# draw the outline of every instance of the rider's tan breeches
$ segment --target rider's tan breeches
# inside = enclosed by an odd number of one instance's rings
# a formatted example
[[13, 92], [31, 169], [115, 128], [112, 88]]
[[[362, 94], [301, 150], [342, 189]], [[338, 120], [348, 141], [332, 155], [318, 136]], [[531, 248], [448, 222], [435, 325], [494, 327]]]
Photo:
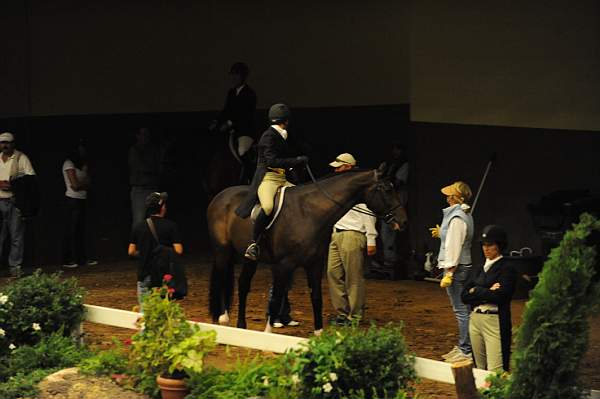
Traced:
[[287, 181], [285, 174], [273, 172], [266, 172], [266, 173], [261, 183], [258, 188], [258, 197], [262, 208], [266, 215], [270, 215], [272, 213], [274, 205], [274, 198], [278, 188], [284, 186], [288, 187], [294, 185]]

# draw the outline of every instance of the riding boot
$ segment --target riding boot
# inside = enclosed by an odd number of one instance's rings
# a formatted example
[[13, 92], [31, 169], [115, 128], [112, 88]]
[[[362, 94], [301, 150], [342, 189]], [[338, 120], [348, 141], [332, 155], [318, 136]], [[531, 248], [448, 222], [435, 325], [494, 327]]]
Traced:
[[246, 250], [244, 257], [256, 261], [259, 256], [259, 247], [257, 243], [259, 239], [261, 234], [263, 233], [269, 222], [269, 217], [265, 214], [262, 208], [259, 214], [254, 222], [253, 231], [253, 236], [252, 241]]

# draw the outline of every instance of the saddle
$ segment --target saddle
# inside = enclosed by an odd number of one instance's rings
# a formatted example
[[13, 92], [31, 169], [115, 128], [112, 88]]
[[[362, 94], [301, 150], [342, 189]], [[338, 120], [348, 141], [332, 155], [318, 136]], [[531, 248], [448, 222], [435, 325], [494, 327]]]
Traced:
[[[274, 208], [271, 214], [269, 223], [265, 229], [266, 232], [272, 226], [279, 215], [282, 208], [285, 196], [285, 192], [287, 187], [284, 186], [279, 188], [276, 193], [274, 200]], [[250, 216], [253, 223], [258, 216], [262, 208], [258, 201], [254, 206], [251, 212]]]

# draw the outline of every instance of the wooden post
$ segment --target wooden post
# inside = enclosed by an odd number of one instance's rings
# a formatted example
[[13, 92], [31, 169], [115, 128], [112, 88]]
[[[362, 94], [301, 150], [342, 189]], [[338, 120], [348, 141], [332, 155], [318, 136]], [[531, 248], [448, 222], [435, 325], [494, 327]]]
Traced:
[[455, 381], [456, 392], [458, 399], [478, 399], [480, 396], [475, 384], [473, 373], [473, 362], [469, 359], [464, 361], [452, 363], [451, 368]]

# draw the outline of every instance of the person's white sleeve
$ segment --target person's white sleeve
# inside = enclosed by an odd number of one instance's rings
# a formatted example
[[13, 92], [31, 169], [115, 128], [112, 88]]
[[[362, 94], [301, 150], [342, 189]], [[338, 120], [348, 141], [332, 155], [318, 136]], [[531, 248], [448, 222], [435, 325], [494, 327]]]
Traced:
[[440, 267], [445, 268], [450, 268], [458, 265], [463, 246], [467, 233], [467, 226], [465, 222], [458, 217], [454, 217], [450, 222], [445, 242], [445, 254], [443, 263]]
[[36, 174], [30, 161], [28, 157], [24, 154], [22, 154], [19, 159], [19, 165], [18, 163], [19, 168], [19, 172], [23, 173], [25, 175], [34, 175]]
[[[367, 240], [367, 246], [376, 246], [376, 239], [378, 235], [376, 228], [376, 217], [365, 214], [361, 214], [365, 228], [365, 233]], [[365, 205], [364, 210], [370, 211]]]

